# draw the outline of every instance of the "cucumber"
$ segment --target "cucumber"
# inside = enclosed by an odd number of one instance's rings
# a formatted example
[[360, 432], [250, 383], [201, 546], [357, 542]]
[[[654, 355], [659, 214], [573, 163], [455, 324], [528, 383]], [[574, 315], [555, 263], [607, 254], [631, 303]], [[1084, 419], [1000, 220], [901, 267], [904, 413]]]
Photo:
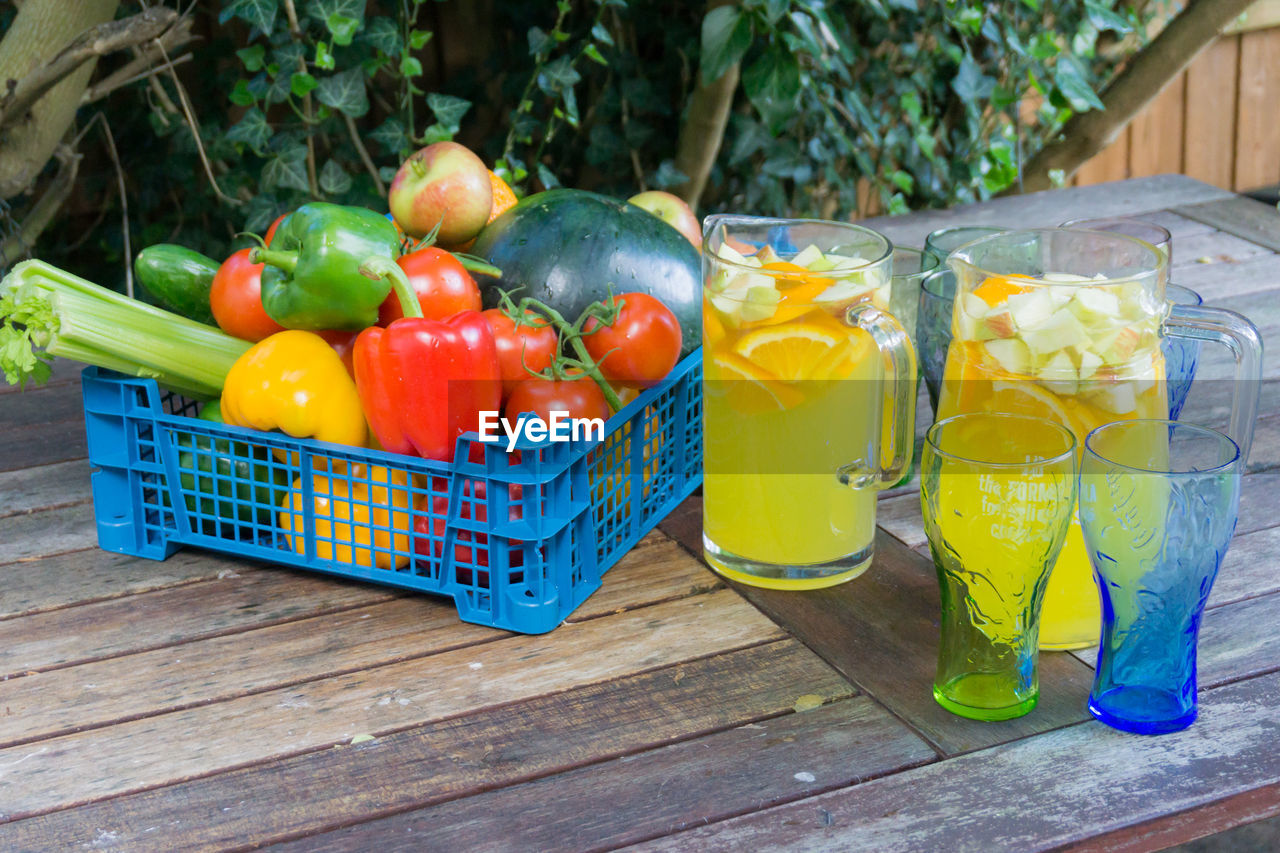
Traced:
[[195, 251], [176, 244], [158, 244], [143, 249], [137, 256], [134, 263], [134, 273], [137, 280], [157, 301], [161, 307], [201, 323], [216, 325], [210, 306], [210, 291], [214, 277], [220, 267], [219, 263]]

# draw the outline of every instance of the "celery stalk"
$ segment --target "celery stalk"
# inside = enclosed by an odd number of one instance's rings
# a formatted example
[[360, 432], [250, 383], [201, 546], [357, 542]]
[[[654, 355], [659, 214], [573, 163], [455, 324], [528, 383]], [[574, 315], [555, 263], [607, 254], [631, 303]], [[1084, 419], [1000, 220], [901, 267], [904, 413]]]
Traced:
[[48, 359], [58, 356], [136, 376], [153, 378], [163, 387], [197, 398], [217, 398], [230, 367], [252, 344], [216, 329], [124, 296], [40, 261], [18, 263], [0, 282], [0, 366], [9, 384], [42, 383], [49, 375]]

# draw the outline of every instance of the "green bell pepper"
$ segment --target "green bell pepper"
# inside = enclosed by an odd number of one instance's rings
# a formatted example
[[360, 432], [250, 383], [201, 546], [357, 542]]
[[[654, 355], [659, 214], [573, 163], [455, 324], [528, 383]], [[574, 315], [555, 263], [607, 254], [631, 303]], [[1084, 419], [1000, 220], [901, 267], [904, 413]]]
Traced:
[[[185, 494], [188, 512], [195, 514], [198, 509], [202, 519], [202, 531], [208, 535], [225, 536], [234, 531], [219, 528], [226, 522], [272, 524], [276, 503], [290, 483], [289, 473], [274, 461], [269, 449], [244, 442], [218, 439], [202, 435], [180, 435], [176, 441], [181, 451], [178, 463], [181, 487]], [[216, 423], [225, 423], [218, 400], [206, 404], [198, 415], [199, 419]]]
[[359, 331], [377, 323], [379, 307], [392, 289], [387, 278], [370, 278], [359, 271], [362, 263], [373, 257], [396, 259], [400, 253], [400, 237], [391, 221], [368, 209], [316, 202], [299, 207], [279, 226], [269, 246], [255, 248], [249, 257], [252, 263], [266, 263], [261, 279], [262, 304], [268, 315], [287, 329]]

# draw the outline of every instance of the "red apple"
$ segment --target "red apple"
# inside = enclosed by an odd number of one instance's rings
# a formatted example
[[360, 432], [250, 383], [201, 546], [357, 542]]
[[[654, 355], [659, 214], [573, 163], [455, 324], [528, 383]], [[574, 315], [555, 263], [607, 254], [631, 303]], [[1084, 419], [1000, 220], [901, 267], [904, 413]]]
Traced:
[[700, 222], [690, 207], [684, 200], [673, 194], [665, 191], [652, 190], [637, 194], [628, 199], [629, 203], [637, 206], [651, 213], [675, 228], [683, 235], [700, 251], [702, 246], [702, 231]]
[[418, 239], [429, 233], [440, 223], [436, 242], [446, 245], [460, 244], [472, 239], [486, 224], [493, 202], [489, 172], [481, 159], [467, 148], [454, 142], [436, 142], [418, 151], [406, 160], [396, 174], [389, 191], [389, 206], [394, 219], [408, 235]]

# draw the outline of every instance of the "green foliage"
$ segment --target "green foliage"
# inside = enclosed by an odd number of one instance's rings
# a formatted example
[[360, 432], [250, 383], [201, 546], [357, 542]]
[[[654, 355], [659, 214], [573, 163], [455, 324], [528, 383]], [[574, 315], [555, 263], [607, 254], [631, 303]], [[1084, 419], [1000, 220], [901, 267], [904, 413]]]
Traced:
[[[117, 92], [106, 106], [129, 183], [133, 246], [175, 241], [223, 258], [243, 231], [262, 233], [275, 216], [313, 198], [386, 209], [365, 155], [385, 186], [404, 157], [423, 144], [456, 138], [473, 148], [521, 193], [565, 184], [626, 197], [644, 188], [672, 188], [687, 179], [674, 164], [679, 136], [694, 87], [739, 65], [740, 80], [726, 133], [699, 208], [792, 216], [848, 217], [870, 190], [889, 212], [979, 200], [1016, 184], [1020, 163], [1058, 133], [1072, 113], [1100, 107], [1097, 92], [1117, 60], [1100, 57], [1099, 43], [1141, 30], [1145, 22], [1128, 0], [745, 0], [707, 10], [706, 4], [629, 0], [433, 0], [200, 0], [196, 14], [210, 22], [181, 76], [197, 121], [198, 141], [179, 106], [183, 99], [167, 74]], [[104, 215], [68, 241], [42, 240], [41, 255], [72, 254], [101, 281], [123, 260], [118, 218], [105, 214], [117, 204], [114, 169], [82, 169], [81, 190]], [[121, 15], [139, 11], [136, 2], [122, 4]]]

